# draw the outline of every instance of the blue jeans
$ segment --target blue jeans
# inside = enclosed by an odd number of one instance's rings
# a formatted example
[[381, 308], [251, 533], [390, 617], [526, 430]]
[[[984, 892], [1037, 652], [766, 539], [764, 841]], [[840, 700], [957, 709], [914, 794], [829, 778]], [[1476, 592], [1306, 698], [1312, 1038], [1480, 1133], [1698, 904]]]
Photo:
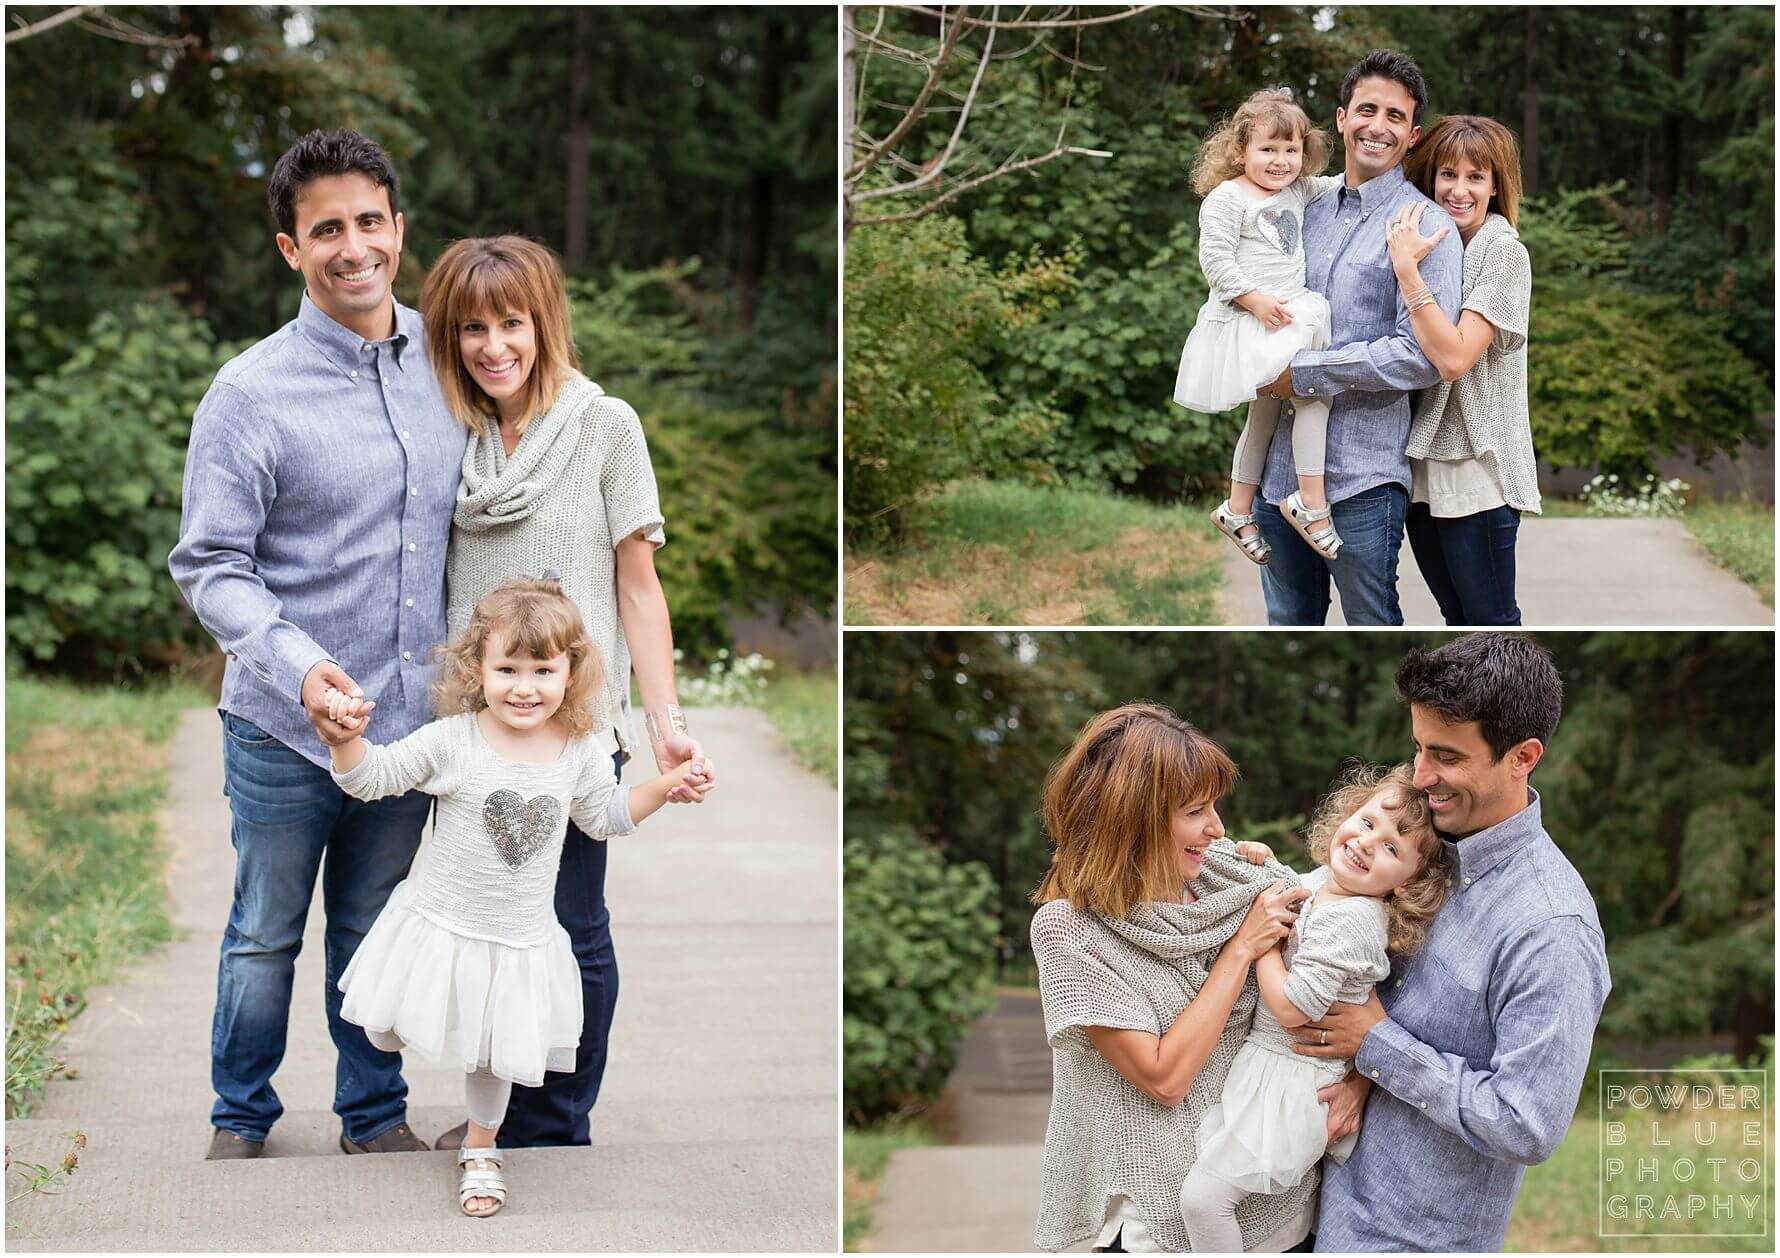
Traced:
[[330, 1034], [338, 1054], [334, 1105], [348, 1138], [362, 1144], [405, 1120], [407, 1091], [399, 1055], [374, 1049], [361, 1028], [342, 1019], [338, 979], [396, 884], [408, 873], [433, 802], [417, 791], [367, 804], [344, 795], [324, 770], [245, 719], [224, 711], [224, 787], [232, 813], [231, 840], [237, 855], [231, 911], [222, 941], [212, 1042], [212, 1082], [217, 1096], [211, 1123], [251, 1141], [263, 1141], [284, 1110], [270, 1081], [284, 1058], [294, 969], [318, 872], [322, 878], [325, 915], [325, 1005]]
[[[608, 842], [593, 840], [571, 822], [568, 827], [555, 892], [555, 910], [568, 935], [582, 976], [584, 1021], [573, 1073], [547, 1073], [541, 1087], [515, 1084], [498, 1138], [500, 1146], [509, 1148], [591, 1144], [589, 1115], [596, 1102], [607, 1061], [608, 1039], [618, 993], [618, 973], [604, 894]], [[614, 756], [615, 771], [622, 775], [622, 757]]]
[[1255, 512], [1259, 531], [1272, 548], [1271, 560], [1260, 569], [1269, 625], [1321, 626], [1325, 623], [1330, 601], [1330, 578], [1339, 591], [1347, 625], [1401, 625], [1403, 620], [1396, 588], [1397, 566], [1408, 502], [1407, 492], [1397, 484], [1381, 485], [1332, 504], [1334, 525], [1344, 542], [1334, 562], [1323, 559], [1298, 534], [1273, 504], [1257, 498]]
[[1521, 616], [1515, 597], [1515, 551], [1521, 513], [1506, 505], [1464, 517], [1440, 518], [1432, 516], [1426, 503], [1411, 506], [1407, 524], [1408, 537], [1417, 564], [1448, 626], [1520, 626]]

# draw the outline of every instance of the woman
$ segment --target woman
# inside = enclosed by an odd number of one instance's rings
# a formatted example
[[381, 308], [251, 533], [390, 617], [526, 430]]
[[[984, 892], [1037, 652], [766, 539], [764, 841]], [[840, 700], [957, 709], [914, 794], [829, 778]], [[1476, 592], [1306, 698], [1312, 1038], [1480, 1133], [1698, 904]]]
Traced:
[[[1179, 1193], [1197, 1150], [1200, 1114], [1219, 1101], [1226, 1075], [1249, 1028], [1257, 998], [1250, 967], [1289, 932], [1306, 892], [1282, 866], [1253, 867], [1226, 844], [1214, 803], [1234, 781], [1237, 771], [1224, 750], [1165, 707], [1136, 703], [1095, 716], [1046, 779], [1043, 815], [1054, 849], [1052, 866], [1033, 897], [1040, 906], [1031, 927], [1047, 1033], [1054, 1052], [1054, 1092], [1044, 1154], [1043, 1188], [1035, 1241], [1041, 1249], [1060, 1250], [1091, 1239], [1097, 1249], [1134, 1252], [1187, 1249]], [[1262, 1199], [1238, 1216], [1248, 1249], [1285, 1250], [1309, 1234], [1319, 1176], [1314, 1172], [1291, 1191]]]
[[1522, 620], [1515, 596], [1515, 546], [1521, 513], [1541, 510], [1527, 399], [1526, 347], [1531, 291], [1530, 259], [1515, 230], [1521, 179], [1517, 142], [1507, 128], [1487, 117], [1454, 115], [1437, 123], [1408, 156], [1406, 176], [1449, 215], [1465, 246], [1462, 310], [1456, 326], [1441, 310], [1418, 273], [1419, 262], [1448, 229], [1424, 238], [1418, 229], [1425, 202], [1405, 207], [1387, 229], [1390, 254], [1418, 343], [1441, 375], [1441, 383], [1420, 395], [1406, 450], [1412, 459], [1413, 487], [1407, 530], [1417, 562], [1448, 625], [1519, 625]]
[[[655, 762], [662, 771], [695, 759], [715, 778], [677, 705], [670, 617], [654, 566], [654, 550], [665, 541], [654, 476], [637, 414], [579, 373], [561, 271], [548, 249], [520, 237], [501, 237], [457, 241], [435, 263], [422, 292], [428, 354], [450, 409], [469, 429], [447, 565], [448, 631], [456, 636], [478, 600], [507, 579], [553, 570], [584, 616], [589, 637], [607, 666], [606, 681], [596, 696], [595, 726], [620, 767], [634, 752], [628, 694], [634, 667]], [[588, 1116], [600, 1087], [618, 978], [603, 893], [607, 849], [570, 824], [555, 891], [555, 909], [571, 940], [583, 979], [584, 1024], [574, 1073], [549, 1075], [541, 1088], [516, 1087], [499, 1138], [504, 1147], [589, 1144]], [[442, 1135], [436, 1148], [458, 1148], [463, 1126]], [[682, 787], [671, 798], [698, 801]]]

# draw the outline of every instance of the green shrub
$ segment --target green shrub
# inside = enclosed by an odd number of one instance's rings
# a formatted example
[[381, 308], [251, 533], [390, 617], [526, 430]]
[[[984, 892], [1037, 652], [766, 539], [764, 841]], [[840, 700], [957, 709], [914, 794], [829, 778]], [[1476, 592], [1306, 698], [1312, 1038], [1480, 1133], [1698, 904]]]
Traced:
[[959, 221], [937, 214], [914, 222], [863, 228], [852, 236], [846, 261], [847, 359], [845, 401], [846, 528], [856, 536], [883, 539], [899, 534], [905, 523], [904, 509], [921, 493], [990, 458], [1004, 465], [1019, 465], [1043, 442], [1050, 420], [1041, 397], [1003, 410], [981, 367], [995, 337], [1026, 322], [1069, 282], [1070, 256], [1048, 260], [1036, 254], [1012, 260], [1000, 272], [971, 254]]
[[114, 670], [158, 645], [197, 644], [204, 640], [167, 571], [167, 557], [178, 537], [183, 469], [192, 414], [219, 367], [234, 353], [233, 347], [216, 344], [208, 327], [163, 298], [99, 315], [58, 370], [22, 385], [9, 379], [6, 467], [7, 643], [9, 655], [47, 660], [69, 653]]
[[986, 869], [975, 861], [948, 865], [935, 850], [913, 838], [898, 836], [846, 841], [844, 883], [844, 1093], [848, 1122], [864, 1124], [939, 1096], [955, 1062], [958, 1044], [975, 1018], [991, 1007], [996, 932], [994, 884]]

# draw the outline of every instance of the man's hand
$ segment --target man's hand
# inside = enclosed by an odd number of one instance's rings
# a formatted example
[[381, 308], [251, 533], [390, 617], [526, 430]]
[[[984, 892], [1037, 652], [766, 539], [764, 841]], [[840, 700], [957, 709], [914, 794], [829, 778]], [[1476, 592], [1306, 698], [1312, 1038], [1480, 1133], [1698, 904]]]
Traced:
[[[323, 742], [330, 746], [339, 746], [359, 736], [363, 729], [363, 716], [346, 716], [338, 721], [330, 717], [327, 690], [334, 689], [353, 699], [363, 699], [363, 691], [338, 664], [330, 660], [323, 660], [314, 665], [305, 677], [300, 689], [300, 699], [310, 722]], [[374, 704], [363, 709], [367, 713]]]
[[1274, 854], [1269, 846], [1262, 843], [1251, 841], [1242, 841], [1235, 844], [1236, 853], [1253, 864], [1258, 865], [1264, 864], [1273, 858]]
[[704, 795], [716, 785], [714, 766], [703, 754], [701, 744], [684, 731], [674, 730], [652, 746], [658, 770], [663, 773], [683, 765], [688, 767], [689, 777], [672, 788], [667, 797], [667, 803], [702, 803]]
[[1295, 1033], [1300, 1042], [1292, 1047], [1298, 1055], [1329, 1058], [1354, 1058], [1366, 1034], [1379, 1022], [1385, 1020], [1387, 1016], [1374, 990], [1364, 1004], [1357, 1005], [1335, 1001], [1322, 1018], [1297, 1028]]
[[1356, 1070], [1349, 1073], [1342, 1081], [1320, 1088], [1317, 1093], [1318, 1102], [1330, 1105], [1327, 1120], [1327, 1144], [1331, 1145], [1359, 1128], [1365, 1104], [1372, 1086], [1371, 1082]]
[[1260, 388], [1259, 393], [1263, 395], [1282, 400], [1292, 395], [1292, 374], [1289, 364], [1275, 381]]

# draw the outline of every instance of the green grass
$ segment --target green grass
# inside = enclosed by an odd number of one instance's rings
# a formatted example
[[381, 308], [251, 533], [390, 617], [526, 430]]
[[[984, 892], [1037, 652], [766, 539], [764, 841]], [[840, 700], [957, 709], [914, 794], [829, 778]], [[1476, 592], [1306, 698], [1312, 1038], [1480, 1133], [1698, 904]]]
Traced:
[[1684, 518], [1689, 529], [1715, 562], [1751, 587], [1766, 606], [1775, 607], [1774, 562], [1775, 558], [1774, 508], [1747, 498], [1701, 499], [1689, 505]]
[[957, 482], [915, 508], [908, 537], [897, 548], [850, 552], [846, 577], [847, 624], [1216, 624], [1223, 542], [1198, 505], [1162, 506], [1106, 492], [973, 480]]
[[27, 1114], [34, 1091], [61, 1070], [53, 1048], [70, 1021], [83, 1007], [85, 989], [110, 977], [120, 963], [172, 937], [164, 877], [166, 853], [154, 815], [166, 791], [166, 745], [181, 709], [207, 702], [197, 690], [94, 688], [13, 676], [6, 687], [6, 1113], [9, 1118]]
[[834, 784], [838, 783], [836, 743], [838, 718], [837, 707], [837, 682], [835, 672], [831, 669], [825, 671], [772, 673], [761, 706], [796, 761]]
[[931, 1145], [936, 1141], [930, 1130], [919, 1119], [904, 1119], [869, 1128], [846, 1128], [843, 1137], [844, 1194], [843, 1247], [846, 1252], [855, 1252], [860, 1241], [871, 1233], [878, 1180], [883, 1174], [893, 1153], [898, 1149]]
[[[1680, 1222], [1607, 1222], [1610, 1231], [1644, 1230], [1647, 1235], [1623, 1237], [1601, 1236], [1602, 1171], [1600, 1157], [1601, 1125], [1596, 1115], [1578, 1116], [1557, 1152], [1547, 1162], [1528, 1168], [1504, 1244], [1505, 1251], [1634, 1252], [1772, 1252], [1773, 1170], [1771, 1116], [1769, 1120], [1767, 1193], [1770, 1217], [1768, 1237], [1729, 1238], [1700, 1235], [1667, 1239], [1648, 1234], [1659, 1230], [1680, 1231], [1688, 1225]], [[1677, 1121], [1674, 1129], [1665, 1129], [1665, 1139], [1673, 1139], [1673, 1147], [1658, 1151], [1662, 1182], [1634, 1184], [1629, 1175], [1608, 1185], [1609, 1189], [1651, 1194], [1661, 1200], [1668, 1194], [1701, 1191], [1698, 1180], [1691, 1189], [1675, 1180], [1674, 1164], [1690, 1142], [1686, 1125]], [[1633, 1131], [1633, 1147], [1648, 1157], [1652, 1152], [1648, 1135]], [[1705, 1220], [1694, 1223], [1700, 1233], [1727, 1229], [1723, 1221], [1715, 1228]], [[1725, 1137], [1721, 1135], [1712, 1155], [1723, 1153]]]

